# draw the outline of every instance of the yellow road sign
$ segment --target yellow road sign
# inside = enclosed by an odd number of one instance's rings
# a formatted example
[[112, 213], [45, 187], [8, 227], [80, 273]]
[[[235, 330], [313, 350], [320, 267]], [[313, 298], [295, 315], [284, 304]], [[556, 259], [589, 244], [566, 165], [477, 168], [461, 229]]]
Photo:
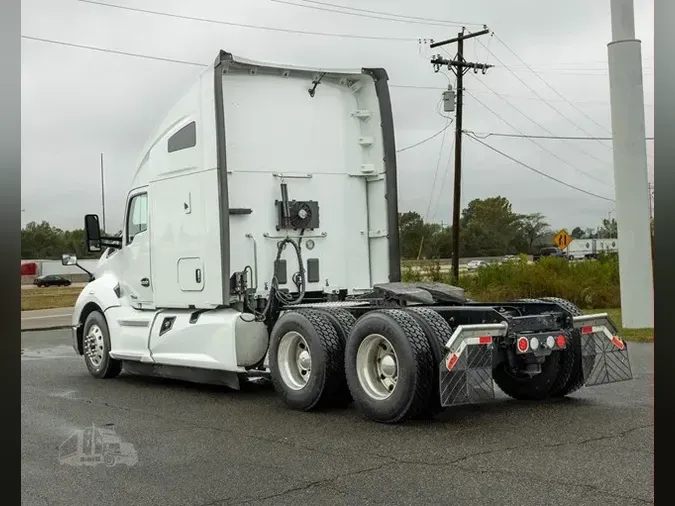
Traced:
[[573, 240], [573, 238], [568, 234], [566, 230], [562, 229], [555, 236], [553, 240], [554, 244], [555, 244], [561, 249], [566, 249]]

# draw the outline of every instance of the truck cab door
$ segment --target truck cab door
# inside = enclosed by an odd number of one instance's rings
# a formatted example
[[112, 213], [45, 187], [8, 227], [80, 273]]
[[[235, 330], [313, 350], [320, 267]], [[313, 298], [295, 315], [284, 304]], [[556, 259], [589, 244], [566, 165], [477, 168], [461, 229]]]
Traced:
[[121, 285], [130, 298], [132, 306], [139, 309], [151, 309], [154, 302], [151, 271], [150, 253], [148, 199], [147, 188], [135, 190], [129, 195], [124, 231], [125, 257], [125, 267]]

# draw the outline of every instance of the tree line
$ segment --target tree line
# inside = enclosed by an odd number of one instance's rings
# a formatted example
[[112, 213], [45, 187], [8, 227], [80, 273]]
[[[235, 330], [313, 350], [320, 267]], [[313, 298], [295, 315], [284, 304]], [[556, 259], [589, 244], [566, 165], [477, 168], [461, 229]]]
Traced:
[[[485, 257], [524, 253], [533, 254], [541, 247], [551, 245], [553, 232], [542, 213], [520, 214], [513, 211], [511, 203], [504, 197], [496, 196], [483, 199], [472, 200], [462, 211], [460, 225], [461, 237], [459, 254], [463, 257]], [[425, 221], [421, 215], [413, 210], [399, 214], [399, 223], [401, 254], [403, 259], [417, 259], [450, 258], [452, 254], [452, 227]], [[91, 254], [86, 251], [84, 229], [63, 230], [44, 221], [39, 224], [35, 222], [28, 223], [21, 231], [21, 249], [22, 259], [59, 259], [63, 253], [74, 253], [80, 258], [96, 258], [99, 254]], [[615, 220], [603, 219], [601, 226], [594, 229], [574, 227], [569, 235], [575, 238], [604, 238], [617, 237]]]
[[[542, 246], [551, 246], [553, 237], [556, 232], [552, 230], [544, 215], [540, 213], [520, 214], [513, 211], [512, 205], [507, 198], [499, 196], [472, 200], [461, 213], [460, 226], [460, 257], [488, 257], [512, 254], [535, 254]], [[399, 226], [402, 258], [407, 259], [428, 259], [451, 258], [453, 248], [452, 227], [428, 222], [417, 212], [411, 211], [399, 214]], [[617, 225], [614, 219], [603, 219], [601, 225], [596, 228], [588, 228], [574, 227], [570, 235], [576, 239], [589, 238], [617, 238]]]
[[31, 222], [21, 229], [21, 259], [60, 259], [62, 254], [66, 253], [70, 254], [75, 253], [78, 258], [98, 258], [101, 253], [88, 253], [86, 246], [84, 229], [63, 230], [50, 224], [45, 220], [40, 223]]

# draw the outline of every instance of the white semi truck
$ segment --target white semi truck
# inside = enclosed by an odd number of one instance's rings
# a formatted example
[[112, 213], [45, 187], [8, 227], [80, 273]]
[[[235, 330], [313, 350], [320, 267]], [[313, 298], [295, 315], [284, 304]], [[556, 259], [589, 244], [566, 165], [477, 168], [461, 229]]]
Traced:
[[[384, 423], [400, 422], [413, 417], [430, 416], [444, 407], [493, 399], [495, 382], [506, 394], [519, 399], [542, 399], [567, 395], [583, 386], [631, 379], [626, 347], [606, 314], [584, 315], [566, 300], [550, 299], [481, 303], [468, 300], [461, 288], [440, 284], [401, 282], [398, 228], [396, 149], [387, 75], [383, 69], [328, 70], [266, 64], [244, 60], [222, 51], [212, 65], [168, 113], [143, 149], [126, 205], [122, 237], [102, 237], [97, 215], [85, 216], [87, 247], [102, 254], [92, 281], [82, 290], [73, 312], [73, 346], [95, 378], [113, 378], [123, 371], [238, 387], [250, 377], [269, 376], [282, 400], [291, 408], [306, 411], [329, 405], [353, 403], [367, 418]], [[76, 258], [64, 255], [64, 263], [76, 264]]]
[[597, 259], [601, 254], [618, 253], [618, 239], [614, 238], [606, 239], [585, 239], [574, 239], [569, 245], [566, 250], [567, 255], [569, 260], [592, 259]]

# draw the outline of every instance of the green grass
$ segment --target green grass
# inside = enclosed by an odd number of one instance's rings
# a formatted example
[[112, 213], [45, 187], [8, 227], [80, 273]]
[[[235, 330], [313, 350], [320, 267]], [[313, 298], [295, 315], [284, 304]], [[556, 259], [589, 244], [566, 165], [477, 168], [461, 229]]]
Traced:
[[654, 331], [652, 328], [636, 329], [623, 329], [622, 324], [621, 309], [617, 308], [613, 308], [609, 309], [600, 309], [584, 310], [585, 314], [596, 313], [607, 313], [614, 323], [618, 326], [619, 336], [626, 341], [649, 342], [653, 342], [654, 338]]
[[82, 287], [47, 287], [43, 288], [21, 289], [21, 311], [50, 309], [74, 306], [78, 296], [82, 290]]
[[[604, 260], [574, 264], [560, 259], [545, 259], [534, 264], [529, 264], [523, 261], [485, 267], [470, 275], [460, 276], [460, 285], [465, 289], [468, 296], [476, 300], [493, 301], [550, 296], [561, 297], [571, 301], [588, 313], [607, 313], [619, 328], [619, 336], [630, 341], [653, 342], [654, 329], [623, 329], [621, 316], [618, 267], [616, 259], [611, 257]], [[21, 295], [21, 311], [73, 307], [81, 289], [76, 287], [52, 287], [46, 288], [23, 289]], [[450, 283], [449, 276], [440, 270], [440, 266], [436, 261], [421, 262], [421, 269], [413, 271], [404, 266], [403, 281], [428, 280]]]
[[[654, 329], [623, 329], [621, 316], [618, 259], [617, 255], [610, 255], [596, 261], [572, 262], [555, 258], [547, 258], [535, 263], [528, 263], [526, 257], [521, 256], [520, 261], [492, 265], [464, 275], [460, 273], [459, 285], [464, 288], [468, 297], [480, 301], [497, 301], [554, 296], [569, 300], [587, 313], [599, 313], [606, 312], [618, 327], [621, 338], [632, 341], [653, 342]], [[451, 283], [449, 275], [441, 270], [439, 261], [427, 261], [417, 262], [416, 270], [404, 262], [402, 272], [404, 281], [420, 281], [424, 280]]]

